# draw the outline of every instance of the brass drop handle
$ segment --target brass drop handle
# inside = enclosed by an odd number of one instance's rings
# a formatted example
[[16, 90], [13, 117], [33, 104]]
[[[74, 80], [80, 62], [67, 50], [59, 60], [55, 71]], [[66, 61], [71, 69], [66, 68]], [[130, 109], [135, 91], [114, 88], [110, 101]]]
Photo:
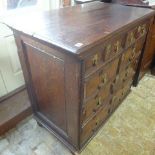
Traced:
[[130, 63], [132, 60], [131, 58], [128, 59]]
[[118, 40], [114, 45], [114, 52], [118, 52], [119, 50], [120, 42]]
[[124, 77], [122, 81], [125, 82], [126, 80]]
[[125, 74], [125, 77], [127, 77], [129, 73], [128, 69]]
[[99, 106], [101, 105], [102, 101], [101, 102], [101, 97], [98, 97], [97, 100], [96, 105]]
[[141, 27], [141, 31], [142, 35], [146, 32], [146, 25], [144, 25]]
[[134, 34], [135, 33], [131, 32], [130, 37], [130, 43], [133, 43], [134, 41]]
[[120, 77], [119, 73], [116, 77], [115, 82], [116, 83], [119, 81]]
[[113, 103], [117, 102], [118, 97], [116, 96], [114, 96], [112, 100]]
[[96, 53], [93, 57], [92, 61], [92, 65], [95, 66], [98, 64], [98, 55]]
[[107, 45], [106, 50], [106, 54], [109, 54], [111, 50], [111, 45]]
[[124, 90], [122, 93], [122, 96], [124, 96]]
[[85, 117], [86, 113], [86, 110], [84, 109], [83, 108], [82, 113]]
[[132, 51], [132, 57], [134, 58], [136, 54], [136, 47], [134, 47]]
[[100, 121], [98, 120], [96, 120], [95, 125], [98, 126]]
[[138, 27], [138, 32], [142, 31], [141, 30], [141, 26]]
[[102, 74], [101, 77], [101, 81], [103, 84], [107, 82], [107, 74]]

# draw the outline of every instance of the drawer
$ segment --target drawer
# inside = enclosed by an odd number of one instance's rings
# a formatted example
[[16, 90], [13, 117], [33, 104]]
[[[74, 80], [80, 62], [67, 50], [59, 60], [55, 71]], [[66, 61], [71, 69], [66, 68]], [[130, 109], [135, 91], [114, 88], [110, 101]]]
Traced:
[[94, 97], [85, 102], [82, 109], [81, 117], [81, 121], [84, 122], [92, 115], [96, 113], [99, 109], [100, 108], [104, 105], [109, 103], [110, 89], [111, 84], [109, 83], [105, 85], [104, 88], [95, 95], [94, 96]]
[[110, 104], [109, 104], [105, 106], [101, 109], [100, 110], [86, 125], [85, 123], [85, 126], [81, 128], [81, 139], [80, 139], [82, 146], [87, 140], [88, 142], [89, 137], [90, 139], [91, 137], [97, 130], [108, 117], [110, 113]]
[[117, 55], [121, 52], [122, 52], [122, 51], [124, 48], [124, 38], [125, 38], [123, 34], [122, 36], [120, 36], [117, 38], [116, 38], [111, 42], [105, 45], [104, 54], [105, 61], [107, 61], [111, 59], [113, 57]]
[[135, 54], [135, 48], [133, 47], [131, 47], [126, 50], [128, 51], [126, 51], [122, 54], [121, 61], [120, 65], [119, 72], [122, 72], [128, 65], [132, 63], [133, 58]]
[[141, 39], [133, 46], [127, 49], [127, 51], [126, 51], [122, 54], [121, 61], [120, 65], [119, 72], [123, 72], [121, 71], [123, 70], [130, 65], [132, 65], [133, 62], [138, 58], [139, 58], [140, 55], [143, 47], [142, 45], [144, 44], [142, 44], [144, 40], [142, 39], [144, 38]]
[[135, 37], [137, 33], [137, 28], [135, 28], [131, 30], [127, 33], [127, 36], [125, 46], [127, 48], [134, 43], [135, 43], [136, 39], [136, 37]]
[[126, 83], [125, 83], [123, 87], [118, 89], [116, 93], [114, 94], [112, 99], [110, 103], [111, 107], [111, 111], [115, 110], [117, 107], [127, 95], [129, 92], [131, 87], [132, 81], [132, 80], [130, 77]]
[[116, 59], [109, 63], [105, 66], [103, 67], [94, 74], [93, 74], [87, 78], [85, 79], [84, 88], [84, 98], [86, 98], [93, 95], [93, 93], [95, 93], [99, 91], [103, 88], [106, 83], [110, 81], [113, 81], [116, 75], [118, 67], [119, 58], [116, 58]]
[[126, 84], [126, 81], [127, 83], [130, 78], [132, 80], [135, 73], [135, 70], [131, 67], [133, 66], [130, 66], [116, 76], [116, 78], [114, 82], [111, 86], [111, 93], [115, 93], [115, 92]]
[[138, 41], [136, 41], [135, 45], [134, 45], [131, 47], [126, 50], [128, 51], [125, 51], [122, 55], [120, 66], [119, 71], [120, 72], [126, 68], [127, 66], [131, 64], [133, 66], [135, 66], [134, 69], [137, 69], [135, 68], [137, 65], [139, 58], [140, 55], [142, 51], [144, 45], [145, 39], [145, 37], [141, 37]]
[[96, 67], [101, 65], [102, 63], [103, 65], [104, 59], [104, 54], [103, 56], [104, 49], [104, 45], [100, 46], [102, 45], [98, 46], [89, 50], [93, 53], [95, 53], [93, 55], [89, 56], [88, 55], [88, 59], [87, 57], [85, 61], [84, 60], [84, 65], [85, 71], [88, 71], [90, 69], [95, 69]]
[[101, 46], [101, 45], [94, 48], [90, 50], [94, 54], [85, 59], [84, 64], [85, 72], [92, 70], [102, 65], [106, 62], [107, 62], [119, 54], [123, 50], [124, 46], [125, 35], [121, 35], [123, 36], [120, 36], [116, 38], [115, 38], [107, 43], [106, 43]]
[[121, 89], [123, 88], [119, 88], [115, 94], [113, 96], [110, 102], [111, 107], [111, 111], [114, 111], [121, 102], [122, 95], [121, 95], [123, 90]]
[[149, 28], [149, 22], [145, 22], [147, 23], [144, 23], [138, 26], [137, 29], [135, 36], [136, 39], [138, 39], [146, 34]]
[[129, 31], [127, 34], [125, 46], [126, 48], [133, 44], [134, 42], [135, 44], [135, 41], [144, 36], [145, 36], [148, 30], [149, 26], [149, 22], [144, 22], [146, 23], [143, 23]]
[[129, 78], [127, 82], [125, 82], [127, 83], [123, 85], [125, 86], [123, 86], [121, 95], [120, 99], [123, 100], [127, 95], [130, 91], [131, 87], [133, 81], [132, 78]]
[[139, 61], [139, 57], [134, 59], [132, 65], [131, 63], [132, 68], [136, 73], [137, 69], [137, 66]]
[[141, 37], [135, 44], [134, 49], [133, 47], [132, 57], [135, 58], [139, 57], [139, 56], [141, 53], [144, 46], [145, 38], [146, 37]]

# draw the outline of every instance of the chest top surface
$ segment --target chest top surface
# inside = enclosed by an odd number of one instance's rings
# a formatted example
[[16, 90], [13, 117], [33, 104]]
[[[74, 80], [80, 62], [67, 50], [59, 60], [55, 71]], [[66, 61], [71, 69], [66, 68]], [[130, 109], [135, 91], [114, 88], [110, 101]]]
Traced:
[[22, 12], [22, 14], [8, 16], [5, 20], [5, 23], [15, 30], [16, 30], [34, 37], [68, 51], [76, 55], [80, 55], [83, 51], [89, 48], [99, 41], [102, 40], [116, 32], [121, 28], [128, 26], [134, 22], [139, 20], [143, 18], [154, 14], [154, 10], [143, 8], [138, 8], [125, 6], [114, 4], [107, 4], [100, 2], [93, 2], [84, 4], [60, 9], [46, 12]]

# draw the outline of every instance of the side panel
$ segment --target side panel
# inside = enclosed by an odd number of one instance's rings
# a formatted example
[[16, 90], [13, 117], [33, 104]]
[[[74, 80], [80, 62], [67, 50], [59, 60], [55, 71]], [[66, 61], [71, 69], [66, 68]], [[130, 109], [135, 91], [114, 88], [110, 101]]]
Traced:
[[79, 134], [79, 117], [80, 95], [80, 74], [81, 70], [80, 66], [81, 66], [80, 62], [76, 58], [71, 55], [66, 54], [64, 50], [60, 51], [54, 47], [50, 47], [44, 44], [37, 41], [33, 38], [28, 37], [17, 32], [15, 32], [17, 47], [18, 45], [18, 49], [26, 83], [31, 101], [34, 113], [37, 119], [47, 128], [52, 132], [63, 142], [69, 147], [73, 150], [76, 148], [76, 150], [79, 149], [79, 140], [78, 142]]
[[66, 132], [66, 122], [65, 107], [66, 109], [65, 102], [65, 87], [64, 80], [65, 82], [64, 75], [64, 60], [60, 59], [57, 57], [53, 55], [51, 55], [45, 52], [44, 53], [39, 49], [35, 48], [30, 45], [26, 44], [24, 44], [25, 48], [25, 52], [27, 55], [27, 57], [29, 65], [29, 70], [31, 75], [33, 88], [34, 88], [34, 92], [36, 96], [37, 104], [39, 112], [40, 112], [56, 125], [62, 129]]

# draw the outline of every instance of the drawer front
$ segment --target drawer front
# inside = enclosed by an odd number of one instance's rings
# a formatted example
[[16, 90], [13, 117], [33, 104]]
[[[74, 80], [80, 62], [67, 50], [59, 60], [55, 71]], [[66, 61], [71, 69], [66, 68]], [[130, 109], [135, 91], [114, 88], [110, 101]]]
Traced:
[[121, 89], [120, 87], [115, 94], [114, 94], [110, 103], [111, 107], [111, 111], [114, 111], [117, 107], [127, 95], [130, 91], [131, 86], [132, 82], [132, 80], [130, 77]]
[[135, 44], [132, 55], [133, 57], [134, 58], [140, 57], [139, 56], [141, 53], [144, 45], [145, 39], [145, 37], [143, 37], [139, 39]]
[[122, 54], [121, 61], [120, 65], [119, 72], [122, 72], [125, 68], [131, 64], [133, 59], [133, 55], [135, 55], [135, 48], [133, 47], [131, 47], [126, 50], [128, 51], [126, 51]]
[[111, 93], [115, 93], [118, 89], [124, 86], [125, 84], [129, 79], [132, 80], [135, 73], [135, 70], [131, 67], [133, 66], [128, 66], [126, 69], [117, 75], [115, 80], [113, 84], [111, 86]]
[[144, 23], [143, 23], [129, 31], [127, 34], [127, 36], [125, 46], [127, 48], [132, 45], [132, 44], [136, 42], [136, 40], [137, 40], [142, 37], [145, 36], [148, 30], [149, 26], [149, 22], [147, 21]]
[[135, 45], [127, 49], [122, 55], [120, 67], [119, 71], [120, 69], [120, 71], [127, 67], [128, 65], [133, 63], [133, 61], [135, 61], [140, 55], [141, 54], [145, 39], [146, 38], [141, 38], [140, 40], [135, 43]]
[[84, 88], [84, 98], [85, 98], [89, 97], [93, 95], [93, 93], [95, 93], [99, 91], [104, 87], [107, 82], [113, 81], [116, 75], [117, 70], [118, 66], [119, 58], [116, 59], [99, 70], [94, 74], [89, 77], [85, 79]]
[[135, 38], [137, 32], [137, 28], [135, 28], [131, 30], [127, 33], [127, 36], [125, 46], [127, 48], [133, 44], [136, 40], [136, 36]]
[[139, 60], [139, 57], [142, 51], [144, 45], [145, 39], [145, 37], [143, 37], [141, 38], [137, 41], [136, 42], [134, 45], [127, 49], [127, 51], [125, 51], [122, 55], [120, 66], [119, 71], [120, 72], [126, 68], [126, 67], [130, 65], [134, 67], [133, 68], [135, 71]]
[[124, 46], [125, 35], [120, 35], [122, 36], [119, 36], [108, 42], [103, 44], [103, 45], [98, 46], [90, 50], [90, 51], [95, 54], [88, 56], [84, 62], [84, 64], [85, 72], [90, 71], [91, 71], [96, 68], [104, 64], [104, 63], [108, 61], [119, 54], [123, 50]]
[[104, 51], [104, 46], [105, 45], [101, 46], [102, 45], [98, 46], [90, 50], [92, 53], [95, 53], [87, 58], [86, 59], [84, 62], [84, 66], [86, 72], [87, 71], [90, 69], [94, 69], [98, 66], [102, 64], [104, 61], [104, 53], [103, 55]]
[[118, 36], [120, 37], [116, 38], [111, 42], [106, 44], [104, 50], [104, 57], [106, 61], [110, 60], [111, 58], [117, 55], [121, 52], [122, 52], [123, 48], [124, 50], [124, 46], [125, 42], [124, 44], [125, 36], [126, 35], [121, 35], [123, 36]]
[[97, 114], [97, 115], [94, 116], [92, 120], [88, 122], [85, 126], [81, 128], [81, 137], [80, 142], [81, 140], [81, 145], [82, 145], [91, 138], [91, 137], [97, 130], [108, 117], [110, 113], [110, 104], [108, 104], [102, 108]]
[[103, 89], [102, 89], [90, 99], [85, 102], [82, 109], [81, 122], [84, 123], [87, 119], [88, 121], [88, 118], [96, 113], [101, 107], [109, 102], [110, 89], [111, 83], [107, 83], [104, 87]]

